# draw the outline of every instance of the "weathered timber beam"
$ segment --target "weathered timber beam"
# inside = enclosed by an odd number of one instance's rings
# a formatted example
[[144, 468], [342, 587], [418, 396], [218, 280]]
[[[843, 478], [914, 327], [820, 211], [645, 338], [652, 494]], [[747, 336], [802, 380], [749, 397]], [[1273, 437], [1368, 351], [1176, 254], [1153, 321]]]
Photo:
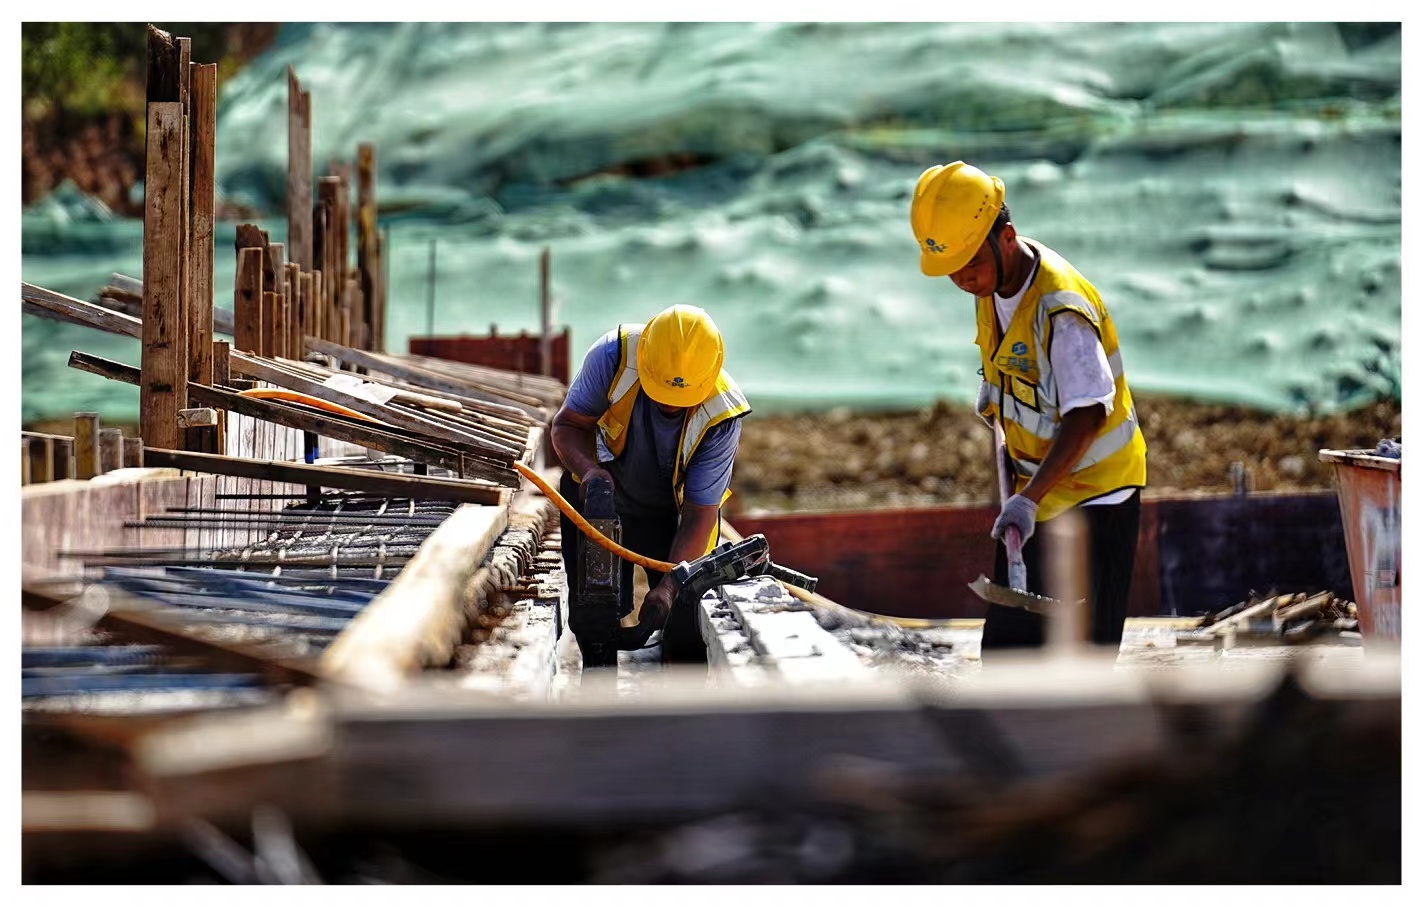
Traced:
[[138, 339], [142, 337], [142, 320], [101, 306], [79, 300], [22, 281], [21, 286], [21, 296], [24, 313], [86, 326], [109, 332]]
[[321, 382], [301, 376], [268, 361], [238, 353], [231, 356], [230, 362], [237, 372], [292, 390], [345, 406], [398, 427], [436, 437], [469, 448], [475, 453], [503, 458], [516, 459], [521, 452], [506, 445], [496, 444], [472, 434], [454, 429], [425, 417], [367, 400], [325, 385]]
[[[468, 474], [516, 488], [519, 481], [512, 469], [429, 443], [410, 439], [331, 414], [319, 414], [219, 389], [190, 383], [188, 388], [190, 400], [200, 406], [209, 406], [363, 446], [452, 470], [459, 474]], [[136, 383], [138, 370], [130, 366], [73, 350], [69, 362], [70, 367], [127, 383]]]
[[321, 655], [320, 670], [328, 678], [371, 689], [391, 689], [422, 667], [448, 662], [467, 622], [465, 587], [509, 522], [508, 507], [502, 502], [493, 506], [462, 506], [421, 544], [414, 558], [405, 565], [396, 580], [366, 607]]
[[498, 406], [507, 413], [512, 410], [538, 421], [545, 421], [546, 415], [535, 398], [526, 397], [522, 400], [497, 388], [483, 387], [450, 379], [420, 367], [411, 365], [386, 357], [312, 337], [307, 337], [307, 348], [349, 363], [386, 374], [403, 381], [422, 387], [458, 395]]
[[373, 495], [478, 504], [498, 504], [505, 493], [502, 489], [455, 479], [443, 479], [328, 466], [320, 466], [150, 448], [144, 448], [145, 466], [175, 468], [188, 471], [363, 492]]

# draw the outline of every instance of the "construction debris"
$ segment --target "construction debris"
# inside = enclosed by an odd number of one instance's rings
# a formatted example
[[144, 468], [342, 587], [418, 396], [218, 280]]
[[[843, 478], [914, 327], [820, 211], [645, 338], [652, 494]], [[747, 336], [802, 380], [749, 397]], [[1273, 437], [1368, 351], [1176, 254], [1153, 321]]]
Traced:
[[1338, 644], [1360, 643], [1356, 605], [1325, 591], [1313, 595], [1302, 593], [1258, 598], [1253, 595], [1245, 600], [1201, 619], [1199, 627], [1180, 631], [1176, 634], [1176, 645], [1210, 645], [1221, 651], [1243, 645], [1295, 645], [1331, 635]]

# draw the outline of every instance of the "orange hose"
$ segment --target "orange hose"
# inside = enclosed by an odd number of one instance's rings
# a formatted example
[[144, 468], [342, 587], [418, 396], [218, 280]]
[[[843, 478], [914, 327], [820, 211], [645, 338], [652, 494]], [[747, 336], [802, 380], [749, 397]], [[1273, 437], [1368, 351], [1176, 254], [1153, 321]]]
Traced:
[[[676, 565], [640, 555], [606, 538], [594, 527], [554, 488], [536, 472], [521, 462], [515, 461], [513, 465], [518, 472], [533, 483], [547, 497], [586, 535], [602, 547], [622, 558], [645, 568], [664, 573], [670, 572]], [[809, 604], [829, 609], [847, 612], [881, 623], [889, 623], [906, 629], [922, 629], [951, 626], [952, 622], [946, 619], [901, 618], [853, 609], [797, 587], [778, 581], [793, 596]], [[730, 541], [740, 541], [740, 535], [735, 535]], [[723, 530], [727, 536], [734, 535]]]
[[379, 425], [384, 423], [367, 415], [337, 404], [309, 395], [293, 391], [268, 388], [255, 388], [237, 392], [239, 396], [251, 397], [258, 399], [274, 399], [297, 403]]
[[580, 530], [602, 547], [620, 557], [646, 569], [658, 572], [667, 573], [675, 568], [675, 564], [654, 559], [638, 554], [608, 539], [594, 527], [554, 488], [532, 469], [521, 462], [515, 461], [513, 465], [524, 477], [528, 479], [566, 515]]

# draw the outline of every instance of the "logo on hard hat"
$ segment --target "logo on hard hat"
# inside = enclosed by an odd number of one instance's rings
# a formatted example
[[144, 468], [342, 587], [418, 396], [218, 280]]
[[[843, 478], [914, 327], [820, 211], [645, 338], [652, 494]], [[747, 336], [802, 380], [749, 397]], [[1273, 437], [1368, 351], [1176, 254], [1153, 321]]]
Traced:
[[1012, 353], [1019, 356], [1024, 355], [1029, 351], [1026, 343], [1020, 341], [1015, 343], [1012, 347]]
[[926, 238], [925, 243], [926, 248], [933, 253], [943, 253], [946, 251], [946, 247], [938, 243], [932, 238]]
[[680, 375], [667, 381], [668, 385], [678, 388], [685, 388], [689, 386]]

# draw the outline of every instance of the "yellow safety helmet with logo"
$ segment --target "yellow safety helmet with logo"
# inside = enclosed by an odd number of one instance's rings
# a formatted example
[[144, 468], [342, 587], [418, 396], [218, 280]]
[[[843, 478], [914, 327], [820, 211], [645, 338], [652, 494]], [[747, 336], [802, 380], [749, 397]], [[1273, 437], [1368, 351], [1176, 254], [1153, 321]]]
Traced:
[[657, 314], [645, 325], [637, 346], [638, 379], [644, 392], [655, 402], [670, 406], [691, 407], [700, 405], [714, 393], [724, 360], [723, 338], [710, 316], [701, 308], [688, 305], [674, 305]]
[[949, 164], [930, 167], [920, 176], [913, 195], [910, 214], [911, 225], [921, 249], [921, 270], [926, 276], [950, 276], [966, 265], [986, 239], [1004, 203], [1004, 183], [961, 160]]

